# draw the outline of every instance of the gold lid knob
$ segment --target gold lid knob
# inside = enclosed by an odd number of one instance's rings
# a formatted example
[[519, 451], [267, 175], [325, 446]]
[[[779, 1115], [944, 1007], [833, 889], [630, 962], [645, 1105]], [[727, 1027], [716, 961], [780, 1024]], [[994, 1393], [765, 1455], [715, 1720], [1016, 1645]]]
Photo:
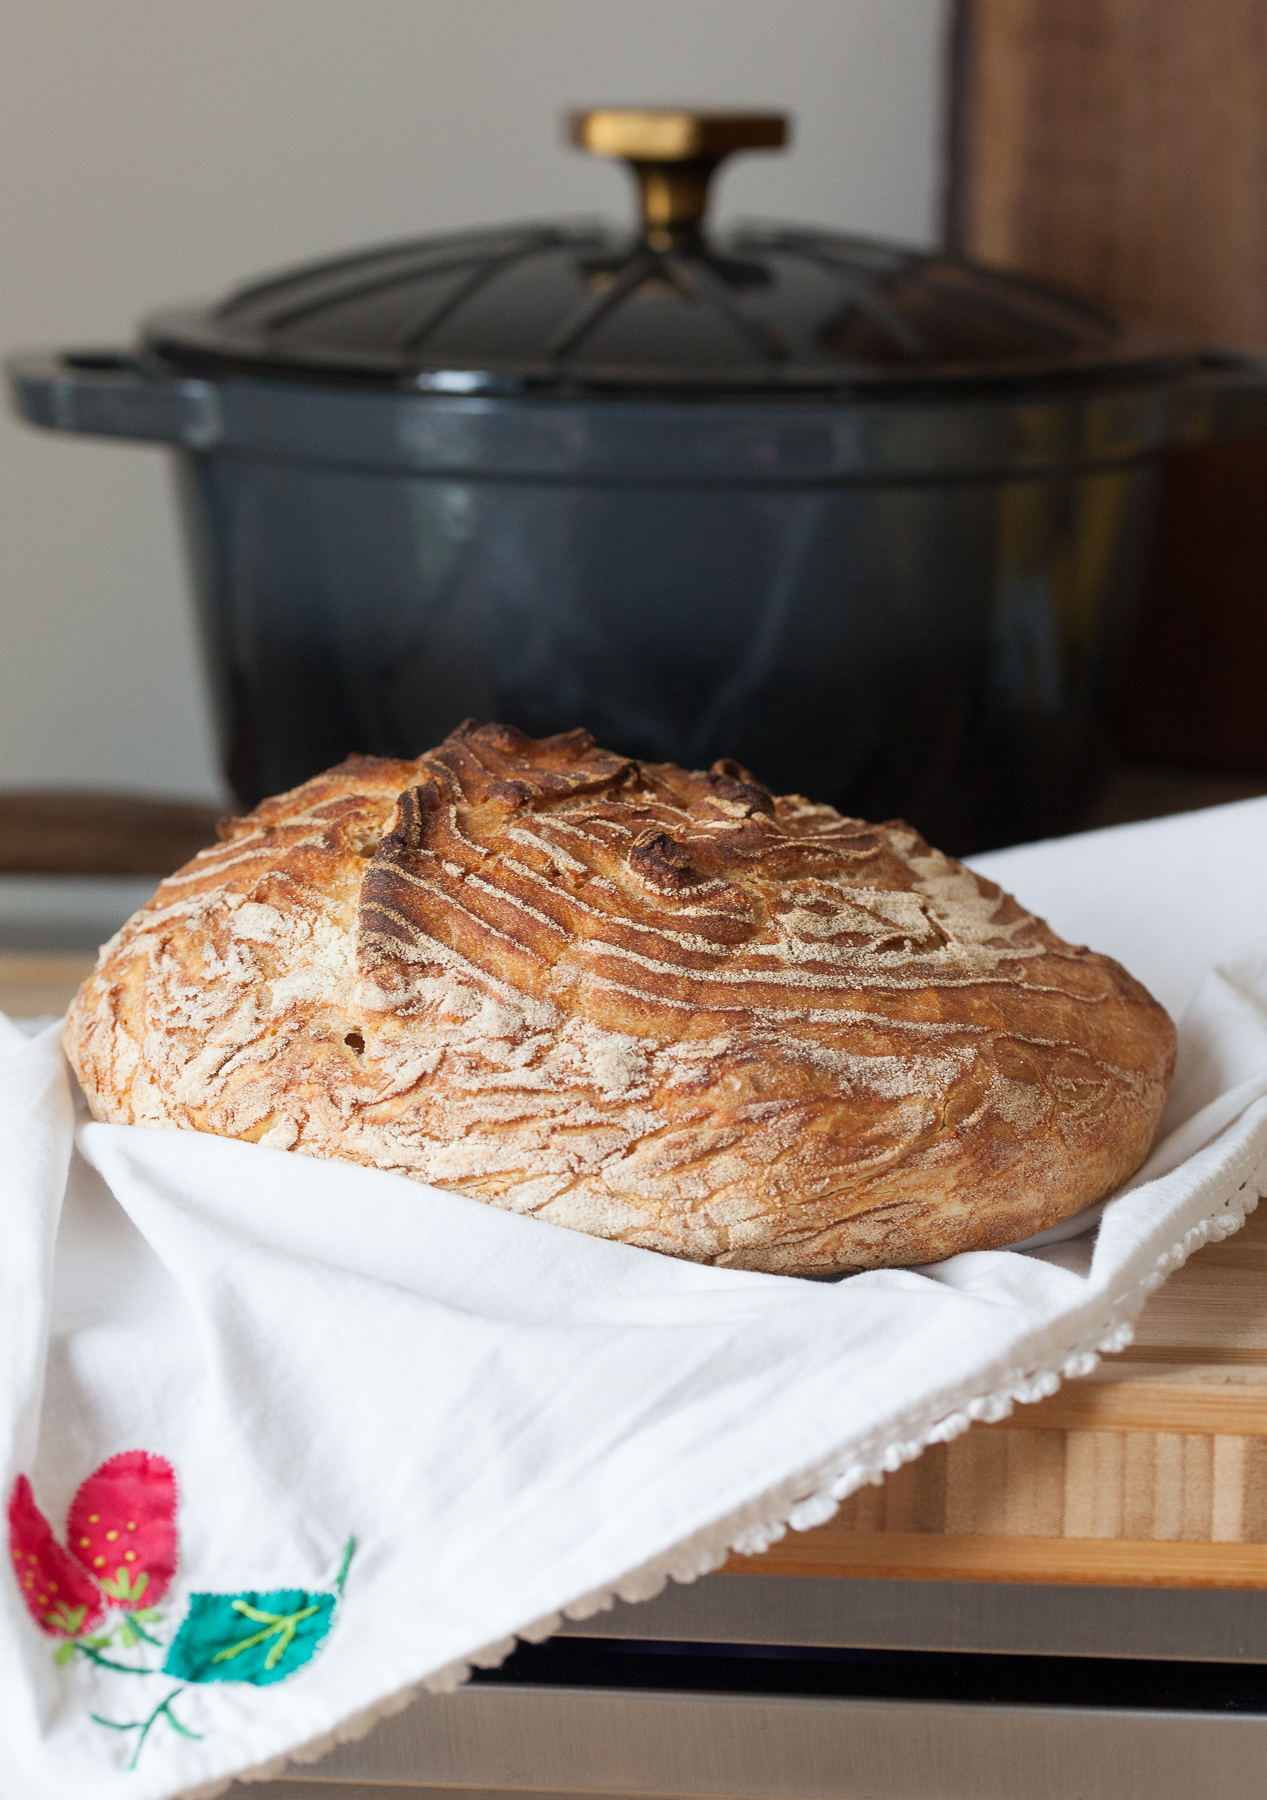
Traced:
[[706, 208], [709, 181], [723, 158], [739, 150], [781, 148], [788, 139], [787, 119], [783, 114], [707, 112], [673, 108], [601, 108], [571, 114], [567, 122], [569, 141], [592, 153], [628, 160], [639, 183], [647, 242], [655, 249], [667, 249], [697, 235]]

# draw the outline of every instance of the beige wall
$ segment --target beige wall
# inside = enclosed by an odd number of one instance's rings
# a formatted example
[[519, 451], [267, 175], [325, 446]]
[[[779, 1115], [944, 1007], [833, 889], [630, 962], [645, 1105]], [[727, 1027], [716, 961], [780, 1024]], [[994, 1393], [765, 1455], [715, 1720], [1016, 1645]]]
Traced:
[[[776, 214], [925, 241], [934, 233], [944, 0], [0, 0], [0, 348], [126, 344], [139, 315], [166, 299], [209, 294], [259, 270], [383, 237], [526, 215], [629, 208], [622, 172], [569, 151], [558, 138], [561, 108], [603, 100], [744, 103], [787, 108], [797, 119], [793, 154], [743, 159], [720, 183], [720, 211]], [[4, 418], [0, 432], [0, 785], [110, 786], [215, 795], [219, 786], [162, 451], [39, 433]]]

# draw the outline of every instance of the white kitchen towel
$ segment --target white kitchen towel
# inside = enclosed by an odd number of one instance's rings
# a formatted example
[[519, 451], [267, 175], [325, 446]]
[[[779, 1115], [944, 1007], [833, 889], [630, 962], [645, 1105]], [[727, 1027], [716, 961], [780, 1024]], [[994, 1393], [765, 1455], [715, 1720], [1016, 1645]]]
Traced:
[[829, 1516], [842, 1496], [979, 1418], [998, 1418], [1122, 1345], [1147, 1294], [1205, 1238], [1235, 1229], [1267, 1180], [1267, 801], [980, 858], [982, 866], [1068, 935], [1114, 952], [1184, 1016], [1177, 1087], [1150, 1163], [1084, 1235], [1034, 1249], [965, 1254], [932, 1268], [866, 1273], [834, 1284], [697, 1267], [512, 1215], [390, 1175], [196, 1134], [96, 1125], [77, 1108], [55, 1025], [30, 1038], [0, 1019], [0, 1177], [3, 1181], [0, 1468], [11, 1521], [11, 1576], [0, 1578], [0, 1722], [5, 1800], [141, 1800], [204, 1791], [363, 1731], [420, 1683], [443, 1689], [566, 1613], [580, 1617], [620, 1595], [635, 1599]]

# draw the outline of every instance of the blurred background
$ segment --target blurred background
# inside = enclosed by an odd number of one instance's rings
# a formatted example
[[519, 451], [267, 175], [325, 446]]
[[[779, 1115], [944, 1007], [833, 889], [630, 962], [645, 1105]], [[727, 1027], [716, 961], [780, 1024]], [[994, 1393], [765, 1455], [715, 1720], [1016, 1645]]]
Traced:
[[[169, 300], [211, 298], [245, 277], [381, 240], [579, 212], [629, 219], [632, 194], [624, 170], [566, 145], [559, 118], [577, 105], [639, 102], [787, 112], [794, 122], [790, 153], [739, 156], [718, 175], [711, 218], [761, 215], [951, 252], [1079, 292], [1114, 313], [1237, 352], [1267, 349], [1267, 32], [1256, 0], [820, 0], [366, 0], [111, 0], [0, 0], [0, 348], [129, 345], [142, 317]], [[219, 763], [166, 450], [33, 430], [10, 413], [0, 418], [0, 873], [0, 948], [80, 948], [145, 880], [187, 856], [232, 797]], [[1246, 436], [1181, 451], [1167, 462], [1141, 592], [1110, 707], [1115, 761], [1075, 821], [1091, 825], [1255, 794], [1267, 788], [1267, 448]], [[58, 874], [82, 879], [79, 900], [50, 884]]]
[[[630, 214], [624, 170], [579, 154], [562, 141], [561, 114], [580, 105], [643, 100], [784, 109], [796, 117], [796, 155], [740, 158], [718, 180], [717, 212], [771, 213], [930, 244], [938, 232], [946, 10], [934, 0], [442, 0], [110, 0], [0, 0], [0, 346], [129, 344], [141, 317], [168, 300], [211, 297], [256, 273], [386, 238], [566, 213]], [[0, 418], [0, 786], [55, 785], [228, 797], [216, 763], [165, 451], [35, 433], [8, 414]]]

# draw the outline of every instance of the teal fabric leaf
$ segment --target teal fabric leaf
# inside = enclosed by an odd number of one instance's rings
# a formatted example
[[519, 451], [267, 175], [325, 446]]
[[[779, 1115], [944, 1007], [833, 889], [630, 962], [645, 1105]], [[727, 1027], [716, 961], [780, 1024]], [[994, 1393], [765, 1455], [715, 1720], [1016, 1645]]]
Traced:
[[288, 1678], [311, 1658], [328, 1633], [337, 1599], [336, 1593], [288, 1589], [236, 1594], [193, 1593], [187, 1613], [163, 1663], [163, 1672], [190, 1682], [236, 1681], [265, 1685]]

